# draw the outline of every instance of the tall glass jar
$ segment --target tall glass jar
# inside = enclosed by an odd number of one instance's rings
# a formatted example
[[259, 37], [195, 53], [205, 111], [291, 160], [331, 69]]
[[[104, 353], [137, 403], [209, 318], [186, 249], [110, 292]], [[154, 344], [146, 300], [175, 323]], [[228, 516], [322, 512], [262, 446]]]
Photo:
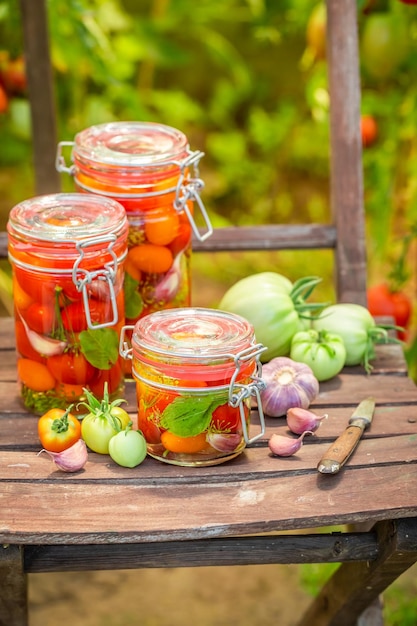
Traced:
[[40, 196], [24, 201], [12, 208], [7, 225], [9, 258], [12, 265], [18, 376], [24, 405], [33, 412], [39, 414], [53, 407], [63, 407], [84, 400], [84, 388], [88, 388], [100, 399], [106, 386], [111, 397], [117, 397], [124, 389], [123, 363], [119, 355], [119, 342], [120, 330], [124, 323], [123, 265], [127, 252], [128, 223], [123, 206], [113, 200], [89, 194], [73, 193], [59, 194]]
[[[265, 427], [259, 392], [265, 387], [261, 377], [260, 355], [266, 348], [256, 342], [253, 328], [248, 321], [234, 314], [217, 310], [190, 307], [152, 313], [138, 321], [134, 326], [131, 343], [125, 342], [125, 331], [130, 327], [123, 328], [120, 349], [122, 356], [132, 359], [132, 371], [136, 384], [138, 407], [138, 427], [145, 436], [149, 455], [164, 462], [187, 466], [212, 465], [224, 462], [239, 455], [245, 447], [263, 435]], [[259, 409], [261, 432], [253, 438], [249, 438], [251, 396], [256, 396]]]
[[[153, 311], [190, 305], [190, 264], [192, 234], [201, 240], [210, 236], [212, 232], [210, 221], [200, 196], [203, 183], [198, 174], [198, 164], [204, 153], [190, 150], [187, 138], [181, 131], [162, 124], [146, 122], [126, 122], [122, 121], [93, 126], [78, 133], [73, 142], [61, 142], [58, 147], [57, 160], [57, 170], [73, 175], [77, 190], [110, 197], [118, 201], [125, 207], [129, 223], [128, 253], [125, 270], [126, 319], [132, 325], [141, 317]], [[194, 218], [194, 206], [196, 202], [203, 217], [205, 229], [201, 232], [197, 227]], [[71, 166], [67, 167], [62, 153], [64, 146], [72, 146]]]

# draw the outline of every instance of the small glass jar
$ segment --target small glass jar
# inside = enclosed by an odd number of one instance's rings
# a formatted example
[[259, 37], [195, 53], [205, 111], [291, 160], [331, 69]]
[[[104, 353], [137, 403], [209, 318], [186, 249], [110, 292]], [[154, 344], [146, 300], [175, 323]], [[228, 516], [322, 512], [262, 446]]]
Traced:
[[119, 355], [119, 342], [120, 330], [124, 324], [123, 264], [127, 253], [128, 223], [123, 206], [113, 200], [89, 194], [73, 193], [40, 196], [24, 201], [12, 208], [7, 225], [9, 259], [12, 265], [18, 376], [24, 405], [33, 412], [40, 414], [53, 407], [64, 407], [85, 400], [83, 388], [89, 388], [98, 398], [102, 398], [106, 386], [111, 398], [119, 396], [124, 387], [123, 362]]
[[[125, 340], [125, 332], [132, 329], [127, 326], [122, 331], [120, 352], [123, 357], [132, 359], [132, 371], [136, 384], [138, 408], [138, 427], [145, 436], [149, 455], [164, 462], [186, 466], [215, 465], [236, 457], [251, 443], [264, 434], [265, 426], [259, 392], [265, 387], [261, 377], [260, 355], [266, 348], [255, 341], [254, 330], [249, 322], [237, 315], [217, 310], [189, 307], [152, 313], [138, 321], [134, 327], [130, 345]], [[249, 435], [251, 396], [256, 396], [262, 431], [250, 440]]]
[[[126, 321], [133, 324], [141, 317], [157, 310], [187, 306], [191, 304], [190, 285], [191, 234], [201, 241], [213, 234], [210, 221], [200, 196], [203, 183], [198, 174], [198, 164], [204, 153], [190, 150], [187, 138], [181, 131], [162, 124], [146, 122], [126, 122], [122, 121], [93, 126], [82, 131], [75, 136], [74, 142], [59, 142], [57, 156], [57, 170], [72, 174], [77, 190], [110, 197], [121, 203], [125, 208], [129, 223], [128, 253], [125, 269]], [[200, 209], [206, 229], [203, 233], [198, 229], [194, 220], [194, 205], [195, 201]], [[72, 146], [71, 158], [73, 165], [67, 168], [62, 152], [64, 146]]]

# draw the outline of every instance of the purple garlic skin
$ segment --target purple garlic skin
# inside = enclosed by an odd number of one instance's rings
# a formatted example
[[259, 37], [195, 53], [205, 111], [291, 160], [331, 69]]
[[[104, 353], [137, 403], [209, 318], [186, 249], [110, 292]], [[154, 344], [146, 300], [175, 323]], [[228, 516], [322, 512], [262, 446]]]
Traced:
[[67, 472], [76, 472], [82, 469], [85, 465], [88, 459], [88, 451], [85, 443], [83, 439], [80, 439], [70, 447], [58, 453], [42, 449], [38, 454], [45, 452], [49, 455], [56, 467], [62, 471]]
[[304, 437], [308, 434], [313, 434], [313, 431], [305, 431], [296, 439], [282, 435], [274, 434], [270, 437], [268, 444], [270, 450], [274, 456], [279, 456], [286, 457], [291, 456], [297, 452], [302, 446]]
[[289, 428], [294, 434], [301, 434], [306, 431], [315, 432], [319, 427], [323, 419], [327, 419], [328, 413], [321, 416], [316, 415], [314, 412], [298, 407], [293, 407], [289, 409], [288, 408], [286, 421]]
[[286, 357], [276, 357], [262, 367], [262, 378], [266, 384], [266, 389], [261, 392], [261, 400], [264, 413], [271, 417], [278, 417], [285, 416], [289, 408], [298, 407], [307, 409], [318, 394], [319, 390], [319, 383], [310, 367]]
[[237, 433], [208, 433], [207, 438], [207, 442], [215, 449], [220, 452], [232, 452], [236, 450], [240, 445], [242, 441], [242, 436]]

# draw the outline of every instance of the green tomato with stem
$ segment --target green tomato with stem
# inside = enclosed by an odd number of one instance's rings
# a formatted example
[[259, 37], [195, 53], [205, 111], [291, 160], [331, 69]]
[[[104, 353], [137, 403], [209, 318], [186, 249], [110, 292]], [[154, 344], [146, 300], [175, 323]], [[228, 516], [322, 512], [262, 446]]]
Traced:
[[88, 389], [84, 389], [87, 398], [87, 402], [82, 402], [77, 406], [84, 406], [87, 410], [87, 414], [82, 418], [81, 427], [81, 436], [90, 450], [100, 454], [109, 454], [109, 442], [118, 432], [122, 431], [131, 423], [131, 419], [128, 413], [118, 405], [126, 400], [118, 399], [110, 403], [107, 384], [105, 383], [103, 398], [100, 402]]
[[334, 377], [343, 369], [346, 359], [346, 349], [342, 337], [339, 335], [322, 330], [312, 330], [298, 332], [293, 337], [291, 346], [290, 357], [295, 361], [303, 363], [310, 367], [318, 381], [324, 381]]
[[124, 467], [133, 468], [142, 463], [146, 457], [147, 449], [146, 440], [140, 431], [133, 430], [130, 427], [118, 433], [109, 440], [109, 455], [117, 464]]

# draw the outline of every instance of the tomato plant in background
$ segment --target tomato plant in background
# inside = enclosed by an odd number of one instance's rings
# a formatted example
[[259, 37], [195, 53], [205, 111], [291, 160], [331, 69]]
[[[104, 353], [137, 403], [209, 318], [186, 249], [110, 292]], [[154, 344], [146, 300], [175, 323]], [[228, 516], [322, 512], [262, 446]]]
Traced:
[[327, 20], [326, 15], [326, 7], [324, 2], [320, 2], [312, 10], [307, 23], [306, 36], [307, 45], [311, 52], [315, 60], [325, 59], [326, 55], [326, 24]]
[[409, 51], [409, 35], [407, 23], [405, 17], [400, 14], [388, 12], [376, 12], [368, 15], [365, 18], [361, 39], [361, 61], [364, 68], [371, 78], [378, 79], [386, 79], [392, 76], [395, 72], [406, 59]]
[[387, 316], [392, 318], [397, 326], [401, 327], [405, 330], [397, 331], [398, 338], [406, 342], [409, 337], [408, 329], [412, 318], [413, 308], [412, 300], [405, 290], [405, 285], [410, 277], [410, 271], [408, 268], [407, 258], [411, 244], [417, 235], [417, 226], [412, 226], [407, 234], [402, 241], [401, 250], [399, 256], [393, 264], [387, 280], [369, 287], [367, 292], [368, 302], [368, 309], [374, 317], [383, 316]]
[[399, 289], [392, 288], [386, 283], [382, 283], [369, 287], [367, 291], [368, 307], [374, 317], [390, 317], [395, 321], [395, 325], [400, 326], [406, 330], [397, 332], [399, 339], [406, 341], [408, 337], [407, 329], [411, 320], [412, 310], [412, 302], [410, 297], [403, 291]]
[[8, 97], [4, 88], [0, 82], [0, 114], [4, 113], [7, 111], [9, 103]]
[[372, 115], [365, 115], [365, 114], [361, 116], [360, 124], [361, 122], [361, 132], [362, 144], [365, 148], [374, 144], [377, 138], [378, 134], [378, 130], [377, 123], [375, 119]]

